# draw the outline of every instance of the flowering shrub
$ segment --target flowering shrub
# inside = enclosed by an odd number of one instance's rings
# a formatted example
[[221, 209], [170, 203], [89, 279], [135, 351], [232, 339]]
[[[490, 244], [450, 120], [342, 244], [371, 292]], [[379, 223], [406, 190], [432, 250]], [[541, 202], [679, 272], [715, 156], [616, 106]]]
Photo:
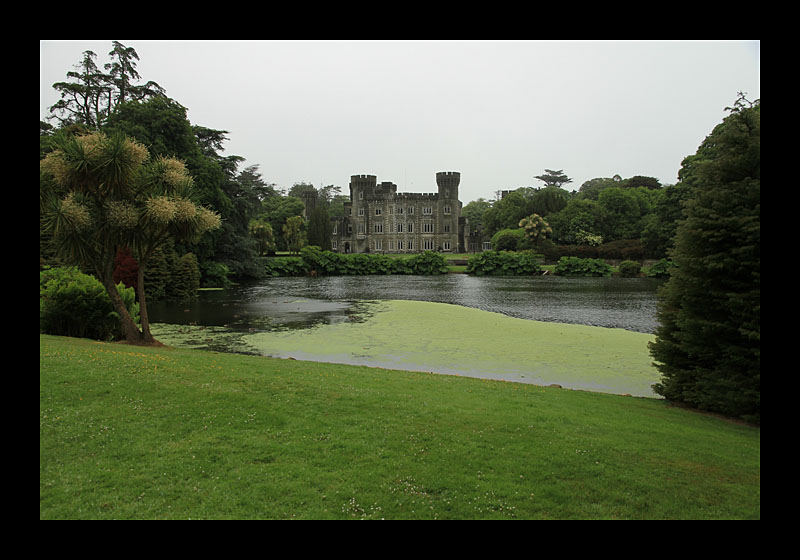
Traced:
[[530, 240], [535, 243], [552, 236], [553, 231], [548, 222], [538, 214], [535, 213], [530, 216], [521, 219], [518, 225], [523, 229]]

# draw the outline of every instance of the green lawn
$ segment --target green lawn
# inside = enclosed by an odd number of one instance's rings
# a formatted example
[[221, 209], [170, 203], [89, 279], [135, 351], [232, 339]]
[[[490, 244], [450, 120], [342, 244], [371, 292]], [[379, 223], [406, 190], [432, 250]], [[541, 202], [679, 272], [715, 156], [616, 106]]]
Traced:
[[665, 401], [463, 377], [207, 352], [190, 349], [138, 347], [40, 335], [40, 519], [760, 519], [760, 429], [669, 406]]

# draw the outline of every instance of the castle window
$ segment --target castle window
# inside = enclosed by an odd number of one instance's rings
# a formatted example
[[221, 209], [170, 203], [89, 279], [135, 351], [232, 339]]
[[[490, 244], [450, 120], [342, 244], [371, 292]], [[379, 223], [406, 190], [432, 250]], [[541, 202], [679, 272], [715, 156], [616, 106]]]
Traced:
[[383, 233], [383, 224], [381, 223], [378, 223], [374, 224], [374, 233]]
[[451, 207], [449, 206], [445, 206], [443, 210], [444, 214], [448, 215], [451, 214]]
[[332, 240], [334, 241], [331, 241], [332, 250], [336, 251], [338, 248], [338, 243], [336, 240]]
[[397, 214], [403, 214], [404, 212], [404, 208], [402, 207], [397, 207]]
[[332, 231], [332, 234], [335, 235], [338, 233], [338, 224], [334, 223]]
[[413, 240], [409, 240], [407, 244], [408, 246], [408, 250], [413, 250], [414, 246]]
[[408, 222], [407, 225], [407, 232], [409, 233], [413, 233], [414, 231], [414, 226], [413, 222]]
[[381, 240], [375, 240], [374, 243], [374, 250], [382, 251], [383, 249]]
[[361, 223], [359, 224], [358, 225], [358, 233], [360, 234], [364, 234], [365, 232], [365, 224]]
[[358, 215], [360, 216], [364, 216], [365, 214], [365, 210], [362, 206], [359, 210]]
[[360, 191], [359, 194], [359, 200], [363, 200], [363, 191]]
[[448, 241], [444, 241], [443, 244], [443, 250], [446, 251], [450, 251], [451, 249], [451, 243]]
[[450, 233], [450, 223], [444, 223], [443, 225], [443, 229], [444, 233]]
[[375, 208], [375, 215], [378, 216], [382, 214], [382, 209], [380, 208]]
[[397, 249], [399, 250], [403, 250], [403, 241], [398, 241], [397, 244]]
[[396, 225], [397, 231], [398, 233], [402, 233], [404, 229], [404, 227], [402, 223], [397, 223]]
[[433, 213], [433, 208], [431, 207], [423, 207], [423, 215], [432, 215]]
[[408, 207], [408, 214], [414, 214], [414, 207], [412, 206], [413, 207]]
[[423, 246], [424, 250], [433, 250], [434, 243], [432, 239], [427, 238], [423, 240]]
[[423, 233], [433, 233], [434, 231], [434, 223], [431, 221], [426, 221], [424, 222], [423, 223]]

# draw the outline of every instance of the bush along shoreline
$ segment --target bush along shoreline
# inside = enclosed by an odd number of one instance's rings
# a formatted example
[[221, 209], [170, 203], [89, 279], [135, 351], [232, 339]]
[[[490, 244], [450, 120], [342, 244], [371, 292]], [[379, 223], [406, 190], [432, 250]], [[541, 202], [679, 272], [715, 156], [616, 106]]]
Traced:
[[325, 276], [348, 275], [384, 275], [397, 274], [420, 275], [439, 275], [448, 273], [447, 261], [444, 255], [429, 250], [406, 258], [400, 258], [379, 254], [354, 253], [346, 254], [323, 250], [315, 246], [309, 246], [302, 249], [299, 256], [277, 257], [262, 258], [262, 266], [267, 276]]
[[[399, 274], [412, 275], [440, 275], [449, 273], [447, 255], [430, 251], [426, 251], [408, 256], [360, 253], [343, 254], [321, 249], [315, 246], [303, 247], [298, 256], [261, 257], [259, 266], [266, 276], [324, 276], [389, 275]], [[528, 251], [502, 251], [488, 250], [467, 257], [465, 273], [477, 276], [528, 276], [552, 273], [562, 276], [584, 276], [607, 277], [617, 274], [612, 266], [601, 258], [583, 258], [572, 256], [563, 256], [554, 266], [542, 267], [543, 255]], [[672, 263], [663, 259], [650, 267], [644, 267], [639, 261], [625, 260], [619, 264], [618, 274], [624, 277], [668, 277]]]

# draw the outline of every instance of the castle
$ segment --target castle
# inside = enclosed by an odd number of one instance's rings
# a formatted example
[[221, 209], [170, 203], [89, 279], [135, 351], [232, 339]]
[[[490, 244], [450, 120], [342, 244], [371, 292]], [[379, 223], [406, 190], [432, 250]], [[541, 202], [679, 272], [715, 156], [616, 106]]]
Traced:
[[344, 253], [414, 253], [428, 250], [453, 253], [464, 253], [469, 245], [469, 231], [466, 219], [461, 216], [461, 203], [458, 199], [460, 172], [437, 172], [436, 177], [437, 193], [398, 193], [396, 185], [390, 182], [377, 183], [376, 175], [352, 175], [350, 185], [350, 201], [344, 203], [344, 217], [332, 219], [332, 251]]

